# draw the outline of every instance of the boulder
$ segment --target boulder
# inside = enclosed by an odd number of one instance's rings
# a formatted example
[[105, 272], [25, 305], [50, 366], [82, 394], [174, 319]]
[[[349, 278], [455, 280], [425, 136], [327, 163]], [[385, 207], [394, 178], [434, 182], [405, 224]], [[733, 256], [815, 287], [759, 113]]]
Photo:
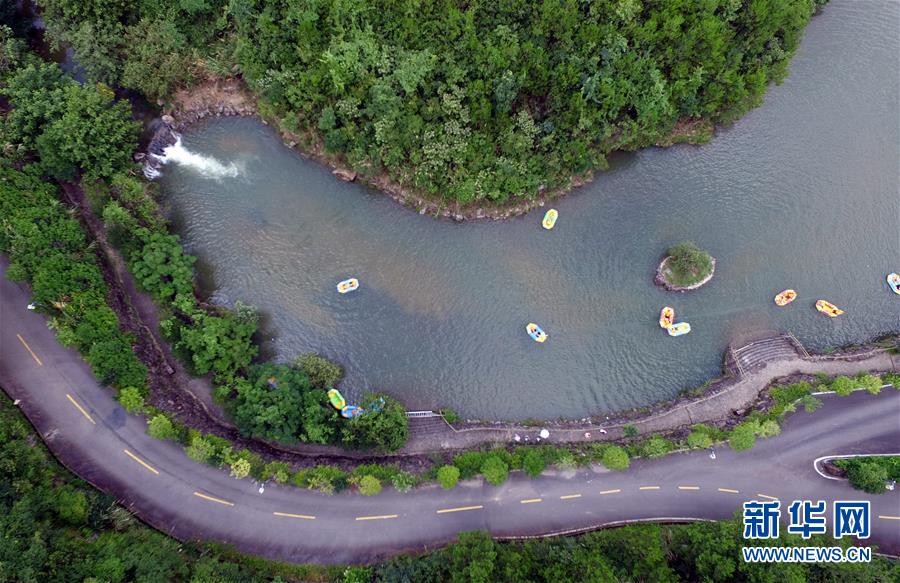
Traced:
[[174, 125], [175, 121], [174, 117], [168, 114], [164, 114], [161, 118], [162, 122], [169, 126]]
[[352, 182], [357, 178], [357, 173], [351, 170], [340, 168], [333, 170], [332, 174], [336, 176], [343, 181]]

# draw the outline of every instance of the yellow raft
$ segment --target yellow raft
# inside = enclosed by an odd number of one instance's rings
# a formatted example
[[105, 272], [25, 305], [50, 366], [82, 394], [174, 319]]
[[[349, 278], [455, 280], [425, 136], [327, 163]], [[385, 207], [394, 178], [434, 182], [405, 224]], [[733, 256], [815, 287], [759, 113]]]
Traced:
[[337, 284], [337, 291], [342, 294], [346, 294], [359, 288], [359, 281], [355, 278], [351, 278], [346, 280], [342, 281]]
[[659, 322], [660, 327], [665, 329], [674, 324], [675, 313], [673, 307], [665, 306], [661, 311], [660, 315]]
[[547, 340], [548, 336], [537, 324], [533, 323], [529, 323], [526, 327], [527, 332], [532, 339], [539, 343], [543, 343]]
[[786, 289], [776, 295], [774, 301], [777, 306], [784, 306], [790, 303], [796, 299], [797, 295], [796, 291], [792, 289]]
[[555, 209], [549, 209], [545, 214], [542, 223], [543, 227], [548, 230], [553, 229], [557, 220], [558, 216], [558, 211]]
[[825, 300], [819, 299], [815, 305], [817, 310], [831, 317], [836, 317], [844, 313], [844, 311], [836, 307], [836, 306]]

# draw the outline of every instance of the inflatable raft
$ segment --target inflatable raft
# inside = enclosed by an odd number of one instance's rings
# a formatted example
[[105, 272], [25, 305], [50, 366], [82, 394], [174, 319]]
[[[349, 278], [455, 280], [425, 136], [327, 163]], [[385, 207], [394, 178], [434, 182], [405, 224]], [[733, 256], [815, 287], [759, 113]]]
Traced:
[[667, 329], [669, 335], [674, 337], [684, 335], [690, 333], [691, 327], [689, 323], [685, 322], [680, 322], [667, 327]]
[[348, 419], [352, 418], [357, 417], [363, 414], [364, 410], [360, 407], [351, 405], [347, 405], [349, 406], [344, 406], [341, 410], [341, 416]]
[[526, 327], [527, 332], [536, 342], [541, 343], [545, 342], [548, 336], [537, 324], [533, 323], [529, 323]]
[[891, 288], [896, 294], [900, 295], [900, 274], [892, 273], [887, 276], [887, 281]]
[[340, 392], [336, 389], [332, 389], [327, 392], [327, 395], [332, 406], [336, 409], [340, 411], [346, 406], [346, 402], [344, 398]]
[[558, 211], [555, 209], [549, 209], [545, 214], [542, 221], [542, 225], [545, 229], [549, 230], [554, 227], [558, 217]]
[[342, 294], [346, 294], [359, 288], [359, 281], [355, 278], [351, 278], [346, 280], [342, 281], [337, 284], [337, 291]]
[[790, 303], [796, 299], [797, 295], [796, 291], [792, 289], [786, 289], [776, 295], [774, 301], [777, 306], [784, 306]]
[[660, 327], [666, 329], [674, 324], [674, 320], [675, 314], [674, 309], [666, 305], [661, 311], [660, 315], [659, 322]]
[[836, 317], [844, 313], [844, 311], [836, 307], [836, 306], [825, 300], [819, 299], [815, 305], [817, 310], [831, 317]]

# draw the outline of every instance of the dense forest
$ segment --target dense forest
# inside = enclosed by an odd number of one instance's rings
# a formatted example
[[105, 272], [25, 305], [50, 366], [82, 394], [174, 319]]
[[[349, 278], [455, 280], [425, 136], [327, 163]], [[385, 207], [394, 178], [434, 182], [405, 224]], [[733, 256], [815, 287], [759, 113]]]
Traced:
[[287, 130], [305, 135], [311, 148], [321, 146], [364, 175], [388, 175], [394, 182], [432, 196], [463, 203], [503, 203], [568, 185], [572, 176], [605, 167], [605, 155], [614, 150], [694, 138], [681, 132], [693, 122], [727, 122], [759, 104], [769, 82], [782, 80], [805, 25], [816, 8], [828, 0], [549, 0], [453, 1], [396, 0], [375, 4], [359, 0], [39, 0], [51, 39], [70, 45], [90, 80], [137, 90], [152, 99], [165, 98], [174, 88], [207, 76], [239, 74], [260, 98], [260, 110]]
[[[483, 533], [467, 533], [446, 549], [417, 557], [402, 557], [369, 567], [324, 567], [280, 564], [245, 556], [221, 547], [182, 544], [143, 525], [110, 498], [72, 476], [53, 459], [31, 427], [6, 397], [0, 395], [0, 583], [98, 582], [115, 583], [125, 582], [260, 583], [267, 581], [330, 581], [347, 583], [456, 582], [464, 583], [531, 582], [555, 583], [636, 581], [668, 583], [674, 581], [744, 582], [819, 581], [889, 582], [900, 578], [900, 564], [876, 556], [869, 565], [833, 564], [748, 564], [740, 560], [739, 548], [743, 543], [739, 520], [681, 526], [641, 525], [578, 536], [517, 543], [497, 543]], [[835, 541], [805, 540], [791, 535], [770, 543], [788, 545], [831, 544]]]

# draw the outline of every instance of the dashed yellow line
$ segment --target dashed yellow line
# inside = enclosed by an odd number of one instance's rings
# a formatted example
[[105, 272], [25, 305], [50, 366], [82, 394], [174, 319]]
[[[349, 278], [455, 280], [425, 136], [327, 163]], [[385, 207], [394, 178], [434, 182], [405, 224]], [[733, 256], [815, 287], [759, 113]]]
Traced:
[[476, 505], [472, 506], [469, 506], [453, 508], [437, 510], [438, 515], [439, 514], [458, 512], [483, 509], [483, 505]]
[[718, 488], [718, 492], [737, 494], [739, 493], [739, 490], [734, 489], [722, 488]]
[[678, 486], [678, 489], [681, 490], [692, 491], [696, 491], [700, 490], [700, 486]]
[[314, 520], [316, 518], [315, 516], [307, 515], [296, 514], [290, 513], [274, 512], [272, 513], [276, 516], [294, 518], [310, 520]]
[[526, 499], [520, 500], [520, 504], [529, 504], [542, 502], [542, 498], [534, 498], [532, 499]]
[[642, 486], [638, 488], [640, 489], [638, 490], [660, 490], [660, 486]]
[[621, 492], [621, 489], [610, 489], [612, 490], [607, 490], [599, 492], [599, 494], [604, 495], [619, 493]]
[[393, 519], [399, 516], [396, 514], [392, 514], [390, 515], [380, 515], [366, 516], [356, 517], [355, 520], [358, 521], [381, 520], [386, 519]]
[[582, 494], [573, 494], [569, 495], [566, 495], [560, 496], [560, 499], [563, 500], [576, 499], [582, 497]]
[[890, 520], [896, 520], [900, 521], [900, 516], [881, 515], [877, 515], [879, 519]]
[[159, 472], [141, 459], [126, 449], [123, 449], [124, 453], [153, 473], [157, 475], [159, 474]]
[[224, 505], [229, 506], [234, 506], [234, 503], [221, 499], [206, 495], [202, 493], [194, 491], [196, 492], [192, 493], [197, 497]]
[[29, 346], [21, 335], [17, 333], [16, 335], [19, 340], [22, 344], [39, 366], [42, 366], [42, 362]]
[[757, 496], [761, 498], [772, 500], [778, 500], [778, 498], [776, 497], [771, 496], [759, 493], [757, 493]]
[[79, 405], [71, 395], [67, 393], [66, 396], [71, 403], [82, 413], [84, 417], [88, 419], [91, 423], [96, 425], [96, 423], [93, 419], [81, 405]]

